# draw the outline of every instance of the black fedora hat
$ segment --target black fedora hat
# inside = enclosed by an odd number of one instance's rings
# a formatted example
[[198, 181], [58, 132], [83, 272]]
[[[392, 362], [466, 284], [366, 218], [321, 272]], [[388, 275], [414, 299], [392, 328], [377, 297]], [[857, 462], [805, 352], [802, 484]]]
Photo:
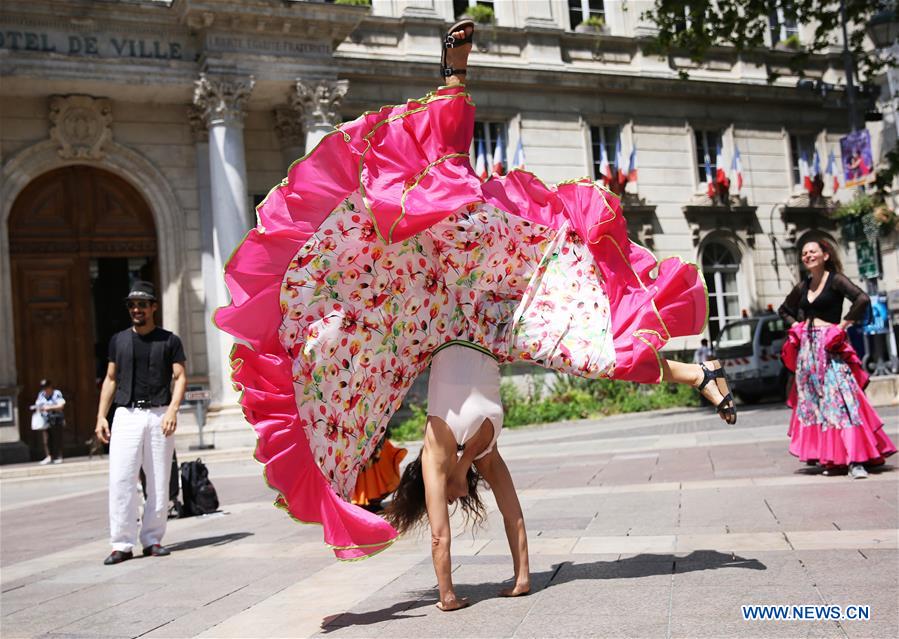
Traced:
[[132, 284], [128, 296], [124, 299], [129, 300], [135, 299], [140, 300], [156, 301], [155, 287], [151, 282], [137, 280]]

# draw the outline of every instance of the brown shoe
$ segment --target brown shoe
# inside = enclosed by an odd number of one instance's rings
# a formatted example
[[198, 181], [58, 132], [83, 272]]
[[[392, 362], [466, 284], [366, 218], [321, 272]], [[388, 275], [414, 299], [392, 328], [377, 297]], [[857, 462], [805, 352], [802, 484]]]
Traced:
[[171, 555], [171, 551], [159, 544], [155, 544], [148, 547], [145, 547], [142, 552], [143, 556], [150, 556], [159, 557]]
[[103, 561], [104, 565], [114, 565], [133, 558], [133, 554], [132, 551], [123, 551], [113, 550], [109, 556]]

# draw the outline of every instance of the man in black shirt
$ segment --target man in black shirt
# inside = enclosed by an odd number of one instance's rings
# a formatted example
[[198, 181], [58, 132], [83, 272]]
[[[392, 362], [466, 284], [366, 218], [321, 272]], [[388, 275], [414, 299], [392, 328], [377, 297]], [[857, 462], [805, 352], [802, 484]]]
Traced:
[[[109, 361], [100, 396], [96, 432], [101, 441], [110, 443], [109, 461], [110, 465], [109, 511], [112, 552], [103, 563], [110, 565], [132, 558], [138, 535], [138, 507], [136, 486], [139, 470], [143, 467], [147, 482], [147, 495], [140, 532], [144, 556], [164, 556], [171, 553], [161, 545], [167, 522], [169, 482], [178, 410], [186, 389], [185, 356], [180, 339], [172, 333], [156, 326], [154, 316], [158, 306], [153, 285], [139, 280], [132, 287], [126, 301], [132, 323], [131, 327], [114, 335], [109, 346]], [[114, 400], [117, 407], [113, 421], [115, 427], [111, 438], [106, 416]]]

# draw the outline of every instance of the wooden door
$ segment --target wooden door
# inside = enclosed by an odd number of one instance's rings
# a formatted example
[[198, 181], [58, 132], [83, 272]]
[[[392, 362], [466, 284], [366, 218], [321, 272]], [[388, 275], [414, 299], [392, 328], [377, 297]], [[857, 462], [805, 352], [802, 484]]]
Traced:
[[86, 339], [79, 338], [85, 331], [84, 305], [77, 302], [85, 297], [82, 259], [77, 256], [68, 257], [26, 258], [14, 260], [13, 270], [17, 327], [16, 336], [17, 372], [23, 395], [20, 401], [23, 440], [39, 455], [39, 443], [36, 436], [30, 432], [30, 416], [27, 410], [37, 396], [41, 379], [50, 379], [66, 398], [66, 419], [69, 426], [63, 433], [63, 448], [72, 451], [88, 437], [89, 406], [93, 404], [96, 411], [96, 396], [93, 372], [86, 366], [93, 359]]
[[9, 223], [13, 285], [17, 377], [23, 390], [19, 402], [21, 439], [31, 447], [33, 458], [42, 454], [37, 439], [31, 432], [29, 407], [37, 396], [40, 379], [50, 378], [67, 399], [64, 439], [66, 454], [82, 452], [94, 429], [98, 399], [97, 372], [102, 367], [96, 346], [98, 330], [97, 314], [122, 314], [120, 306], [109, 306], [112, 298], [117, 305], [127, 291], [99, 296], [92, 289], [91, 264], [98, 258], [119, 258], [140, 257], [155, 262], [156, 240], [152, 215], [146, 203], [132, 186], [117, 176], [95, 168], [75, 166], [56, 170], [41, 176], [28, 185], [14, 203]]

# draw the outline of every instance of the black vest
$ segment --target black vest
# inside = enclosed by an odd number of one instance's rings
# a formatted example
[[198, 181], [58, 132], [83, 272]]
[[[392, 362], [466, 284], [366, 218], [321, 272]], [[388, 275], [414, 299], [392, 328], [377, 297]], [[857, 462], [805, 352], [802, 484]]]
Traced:
[[[157, 329], [164, 332], [167, 339], [163, 340], [154, 340], [151, 344], [149, 363], [149, 373], [150, 403], [158, 405], [168, 405], [171, 400], [171, 384], [173, 372], [171, 357], [167, 352], [167, 347], [171, 333], [162, 329]], [[133, 336], [133, 330], [129, 328], [114, 335], [115, 345], [116, 387], [114, 402], [118, 405], [127, 405], [131, 400], [134, 369]]]

